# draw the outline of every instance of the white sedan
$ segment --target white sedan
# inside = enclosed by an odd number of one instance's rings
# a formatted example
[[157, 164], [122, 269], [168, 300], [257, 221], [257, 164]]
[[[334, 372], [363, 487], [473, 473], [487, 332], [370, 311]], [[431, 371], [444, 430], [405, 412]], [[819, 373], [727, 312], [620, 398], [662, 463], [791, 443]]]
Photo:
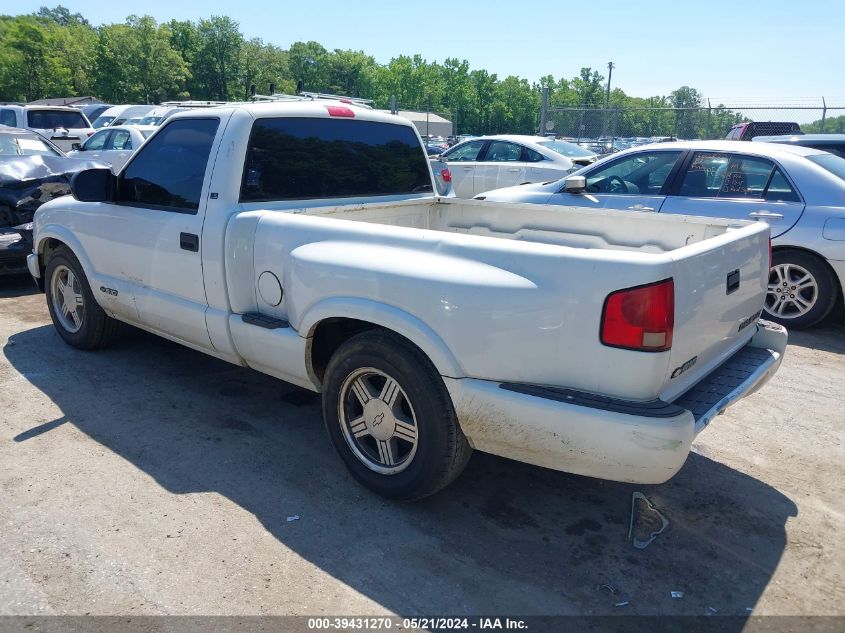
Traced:
[[153, 126], [134, 126], [109, 126], [98, 131], [83, 144], [75, 144], [73, 151], [69, 152], [68, 156], [72, 157], [96, 159], [110, 164], [114, 173], [118, 173], [132, 154], [157, 128]]
[[525, 183], [544, 182], [558, 179], [583, 166], [590, 164], [596, 160], [595, 154], [577, 145], [544, 137], [520, 135], [498, 135], [474, 138], [458, 144], [443, 153], [440, 158], [447, 163], [451, 171], [455, 195], [460, 198], [470, 198], [481, 192]]

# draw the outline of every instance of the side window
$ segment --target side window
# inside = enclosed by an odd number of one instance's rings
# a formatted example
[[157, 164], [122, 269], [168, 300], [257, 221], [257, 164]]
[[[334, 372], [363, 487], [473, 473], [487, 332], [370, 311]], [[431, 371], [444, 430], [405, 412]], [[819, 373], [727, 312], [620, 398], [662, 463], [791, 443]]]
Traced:
[[695, 152], [684, 176], [678, 195], [692, 197], [738, 198], [763, 198], [774, 167], [773, 163], [765, 159], [726, 153], [706, 152]]
[[470, 141], [459, 146], [448, 152], [444, 153], [444, 158], [448, 161], [476, 161], [481, 150], [485, 143], [485, 141]]
[[111, 132], [109, 131], [104, 131], [94, 134], [84, 145], [85, 151], [91, 151], [104, 149], [106, 141]]
[[586, 174], [586, 191], [593, 193], [646, 194], [659, 194], [682, 151], [655, 151], [637, 153], [619, 159], [592, 171]]
[[132, 148], [131, 137], [129, 132], [125, 130], [120, 130], [113, 132], [110, 142], [106, 145], [106, 149], [121, 150], [131, 150]]
[[16, 118], [15, 111], [10, 109], [0, 109], [0, 125], [4, 125], [12, 127], [17, 127], [17, 122]]
[[800, 202], [800, 198], [783, 174], [780, 169], [776, 168], [769, 183], [765, 193], [765, 199], [772, 201], [795, 202]]
[[215, 118], [202, 119], [185, 119], [172, 122], [164, 128], [134, 156], [119, 180], [117, 198], [118, 203], [191, 213], [197, 213], [206, 169], [219, 120]]
[[487, 149], [484, 160], [486, 162], [504, 162], [519, 161], [522, 153], [522, 147], [513, 143], [501, 141], [492, 141]]
[[525, 147], [527, 148], [523, 148], [525, 153], [525, 160], [528, 162], [540, 162], [544, 160], [544, 156], [538, 152], [532, 149]]

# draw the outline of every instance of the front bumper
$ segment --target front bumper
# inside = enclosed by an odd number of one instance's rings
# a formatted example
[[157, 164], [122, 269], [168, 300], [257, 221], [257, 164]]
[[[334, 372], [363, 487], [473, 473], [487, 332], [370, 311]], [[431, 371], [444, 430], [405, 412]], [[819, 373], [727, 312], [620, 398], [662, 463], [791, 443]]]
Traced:
[[648, 484], [662, 483], [674, 475], [686, 461], [694, 437], [729, 406], [760, 388], [774, 375], [781, 363], [787, 342], [787, 334], [783, 326], [760, 320], [755, 335], [749, 343], [674, 402], [629, 402], [565, 389], [525, 385], [501, 384], [485, 380], [444, 378], [454, 404], [462, 429], [473, 447], [482, 451], [557, 470], [611, 480]]
[[29, 244], [17, 233], [4, 229], [0, 229], [0, 276], [24, 274], [28, 269], [26, 263], [27, 254], [31, 252]]

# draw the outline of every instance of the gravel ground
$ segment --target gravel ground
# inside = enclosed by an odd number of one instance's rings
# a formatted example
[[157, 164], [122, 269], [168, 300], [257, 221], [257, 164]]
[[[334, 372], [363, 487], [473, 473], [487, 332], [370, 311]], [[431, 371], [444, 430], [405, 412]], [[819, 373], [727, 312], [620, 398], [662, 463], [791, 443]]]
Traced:
[[[392, 504], [365, 491], [349, 477], [325, 436], [316, 395], [134, 330], [109, 350], [88, 354], [65, 346], [51, 327], [43, 296], [32, 291], [29, 280], [2, 281], [0, 290], [0, 614], [233, 614], [693, 614], [845, 614], [845, 453], [845, 315], [840, 313], [818, 330], [794, 334], [780, 373], [765, 387], [721, 416], [698, 438], [688, 462], [676, 477], [661, 486], [632, 486], [569, 475], [476, 453], [462, 477], [439, 495], [415, 504]], [[627, 539], [633, 491], [641, 490], [671, 523], [645, 550], [635, 550]]]

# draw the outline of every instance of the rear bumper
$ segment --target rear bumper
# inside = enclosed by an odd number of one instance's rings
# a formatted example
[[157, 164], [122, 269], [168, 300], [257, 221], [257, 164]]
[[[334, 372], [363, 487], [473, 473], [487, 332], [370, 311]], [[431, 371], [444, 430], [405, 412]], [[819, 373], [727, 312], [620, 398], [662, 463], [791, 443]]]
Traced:
[[505, 384], [473, 379], [445, 379], [464, 433], [476, 449], [548, 468], [610, 480], [650, 484], [662, 483], [674, 475], [686, 461], [693, 438], [730, 405], [760, 388], [774, 375], [781, 363], [787, 342], [786, 330], [781, 326], [760, 320], [757, 332], [750, 342], [691, 389], [673, 402], [628, 402], [565, 389], [524, 385]]

